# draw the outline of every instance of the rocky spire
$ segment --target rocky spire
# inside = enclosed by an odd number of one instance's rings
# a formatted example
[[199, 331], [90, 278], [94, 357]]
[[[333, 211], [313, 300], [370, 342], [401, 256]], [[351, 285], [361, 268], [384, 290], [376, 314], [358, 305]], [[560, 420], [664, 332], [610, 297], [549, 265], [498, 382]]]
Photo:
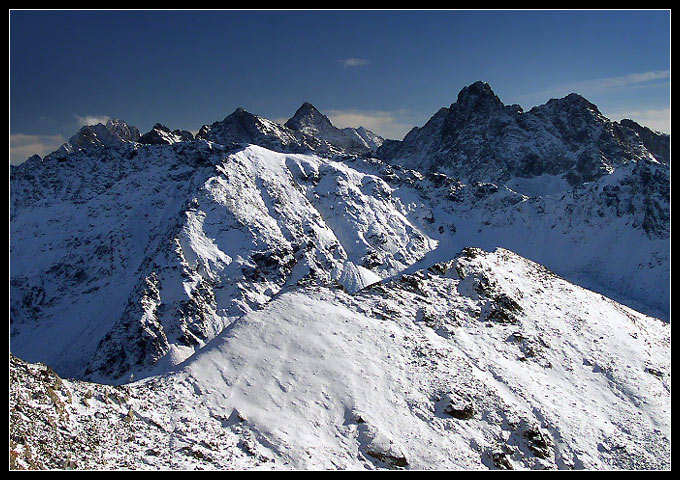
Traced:
[[465, 87], [459, 92], [456, 104], [459, 108], [464, 110], [481, 111], [500, 109], [504, 106], [500, 99], [493, 91], [487, 82], [478, 81]]
[[294, 130], [310, 134], [327, 131], [336, 128], [332, 125], [331, 121], [309, 102], [304, 102], [298, 109], [292, 118], [285, 123], [285, 126]]

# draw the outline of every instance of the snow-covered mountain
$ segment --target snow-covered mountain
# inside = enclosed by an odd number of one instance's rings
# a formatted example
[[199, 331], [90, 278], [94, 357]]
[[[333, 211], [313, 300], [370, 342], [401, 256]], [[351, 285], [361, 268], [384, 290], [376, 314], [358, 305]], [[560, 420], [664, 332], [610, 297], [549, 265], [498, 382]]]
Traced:
[[318, 153], [324, 155], [355, 154], [367, 154], [376, 150], [382, 143], [383, 139], [362, 127], [358, 129], [349, 128], [339, 129], [333, 126], [329, 119], [306, 101], [297, 111], [294, 116], [283, 125], [253, 114], [239, 107], [222, 121], [203, 126], [196, 135], [196, 139], [201, 139], [223, 144], [230, 143], [253, 144], [281, 152], [304, 153]]
[[[670, 155], [665, 156], [664, 137], [625, 122], [611, 122], [582, 97], [571, 95], [525, 112], [505, 105], [481, 81], [462, 90], [457, 101], [400, 141], [385, 141], [364, 129], [339, 129], [306, 102], [284, 126], [240, 109], [193, 135], [158, 124], [145, 134], [119, 120], [82, 129], [55, 153], [11, 168], [10, 329], [12, 353], [26, 361], [48, 363], [59, 375], [115, 384], [146, 377], [126, 388], [63, 381], [72, 396], [91, 388], [100, 394], [123, 388], [136, 400], [113, 409], [98, 400], [96, 411], [111, 424], [125, 407], [133, 410], [143, 439], [96, 461], [121, 467], [136, 457], [153, 466], [340, 468], [408, 467], [413, 468], [656, 468], [668, 465], [669, 331], [665, 323], [670, 313]], [[88, 431], [88, 408], [63, 406], [69, 428]], [[38, 368], [15, 360], [12, 365], [21, 381], [32, 382]], [[175, 408], [199, 413], [173, 418]], [[156, 441], [155, 454], [137, 450]], [[172, 453], [186, 447], [187, 458], [174, 458]], [[16, 404], [42, 408], [21, 397]], [[127, 435], [116, 425], [111, 436]]]

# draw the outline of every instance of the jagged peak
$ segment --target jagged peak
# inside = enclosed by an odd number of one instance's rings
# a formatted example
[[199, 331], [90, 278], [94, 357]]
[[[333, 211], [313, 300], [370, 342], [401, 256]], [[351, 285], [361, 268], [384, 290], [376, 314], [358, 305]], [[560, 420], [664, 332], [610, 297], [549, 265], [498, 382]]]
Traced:
[[130, 126], [128, 123], [123, 120], [115, 118], [109, 118], [106, 123], [106, 127], [109, 128], [117, 126]]
[[639, 128], [646, 128], [648, 127], [644, 127], [638, 123], [631, 119], [625, 118], [624, 117], [619, 123], [624, 126], [634, 127]]
[[135, 127], [119, 119], [111, 118], [104, 124], [100, 122], [96, 124], [84, 126], [54, 153], [65, 154], [69, 154], [80, 149], [93, 146], [110, 146], [128, 142], [137, 142], [141, 136], [139, 130]]
[[643, 125], [631, 119], [625, 118], [618, 122], [620, 125], [631, 129], [637, 132], [644, 131], [660, 136], [669, 137], [669, 134], [661, 131], [655, 130], [649, 127]]
[[170, 132], [170, 129], [164, 125], [160, 123], [155, 123], [153, 127], [152, 126], [152, 130], [157, 130]]
[[[267, 120], [251, 112], [240, 106], [239, 106], [230, 114], [226, 116], [222, 122], [226, 122], [228, 123], [233, 121], [250, 123], [258, 121]], [[220, 121], [215, 123], [221, 123]]]
[[298, 112], [303, 111], [314, 111], [319, 112], [319, 111], [314, 105], [309, 102], [306, 101], [299, 107]]
[[309, 129], [316, 130], [330, 129], [335, 128], [329, 118], [327, 117], [309, 102], [304, 102], [295, 113], [293, 117], [288, 120], [284, 125], [289, 128], [300, 131]]
[[591, 110], [598, 114], [601, 114], [597, 106], [581, 95], [576, 93], [571, 93], [561, 98], [557, 98], [550, 99], [546, 104], [533, 108], [540, 108], [546, 106], [553, 106], [551, 107], [567, 105], [570, 106], [574, 106]]
[[189, 131], [177, 129], [172, 131], [164, 125], [159, 123], [155, 123], [152, 129], [139, 138], [138, 142], [144, 144], [170, 144], [182, 141], [190, 141], [194, 140], [194, 136]]
[[501, 108], [504, 106], [500, 98], [496, 95], [487, 82], [477, 81], [460, 90], [458, 95], [456, 104], [453, 104], [467, 109], [471, 108], [475, 110], [486, 110], [490, 108]]

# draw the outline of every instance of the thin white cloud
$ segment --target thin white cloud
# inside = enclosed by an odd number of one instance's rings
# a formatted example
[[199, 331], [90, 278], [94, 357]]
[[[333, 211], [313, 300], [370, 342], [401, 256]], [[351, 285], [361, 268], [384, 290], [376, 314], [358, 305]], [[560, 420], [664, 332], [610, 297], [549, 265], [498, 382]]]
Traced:
[[612, 89], [622, 89], [641, 88], [662, 83], [667, 83], [670, 79], [670, 70], [658, 70], [654, 71], [632, 73], [620, 76], [615, 76], [602, 78], [590, 79], [582, 81], [562, 84], [549, 89], [524, 94], [517, 97], [518, 100], [534, 100], [538, 102], [542, 102], [549, 98], [560, 97], [572, 93], [577, 93], [586, 96], [605, 92]]
[[81, 116], [76, 114], [75, 116], [77, 120], [79, 127], [94, 125], [101, 123], [106, 124], [110, 117], [105, 115], [89, 115]]
[[670, 134], [670, 121], [671, 117], [670, 108], [660, 108], [658, 109], [632, 110], [623, 110], [605, 113], [605, 116], [613, 120], [619, 121], [622, 119], [627, 118], [632, 120], [641, 125], [648, 127], [648, 128]]
[[18, 133], [10, 135], [10, 164], [17, 165], [21, 163], [31, 156], [37, 154], [42, 157], [54, 151], [65, 142], [65, 138], [60, 135], [30, 135]]
[[585, 88], [604, 88], [621, 87], [654, 81], [657, 80], [665, 80], [670, 79], [670, 70], [660, 70], [638, 73], [632, 73], [627, 75], [604, 78], [597, 79], [576, 83], [575, 86], [581, 86]]
[[361, 58], [348, 58], [340, 61], [342, 64], [344, 68], [348, 68], [364, 66], [370, 64], [369, 60]]

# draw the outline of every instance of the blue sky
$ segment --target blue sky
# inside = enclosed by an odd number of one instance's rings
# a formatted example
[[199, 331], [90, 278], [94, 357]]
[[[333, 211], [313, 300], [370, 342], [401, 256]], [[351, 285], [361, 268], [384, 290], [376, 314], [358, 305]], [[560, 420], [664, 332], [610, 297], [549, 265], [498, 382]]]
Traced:
[[414, 125], [421, 125], [440, 108], [455, 101], [459, 89], [477, 80], [487, 81], [506, 104], [518, 103], [526, 109], [572, 92], [583, 94], [613, 120], [629, 117], [653, 128], [670, 132], [670, 13], [666, 11], [435, 11], [320, 11], [123, 12], [10, 11], [10, 112], [11, 162], [16, 163], [33, 153], [48, 154], [82, 125], [109, 117], [120, 118], [146, 132], [158, 121], [169, 127], [196, 131], [201, 125], [220, 120], [239, 106], [280, 122], [291, 116], [302, 102], [310, 101], [340, 126], [365, 126], [382, 135], [398, 139]]

